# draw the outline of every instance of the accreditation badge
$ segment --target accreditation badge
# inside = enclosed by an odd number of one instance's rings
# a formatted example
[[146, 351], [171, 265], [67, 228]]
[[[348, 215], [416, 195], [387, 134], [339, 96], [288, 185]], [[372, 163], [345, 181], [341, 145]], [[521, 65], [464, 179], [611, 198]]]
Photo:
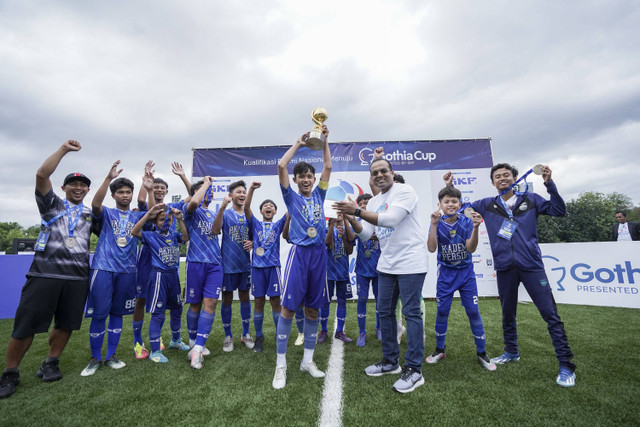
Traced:
[[498, 236], [507, 240], [511, 239], [517, 227], [516, 223], [507, 219], [505, 219], [499, 231], [498, 232]]

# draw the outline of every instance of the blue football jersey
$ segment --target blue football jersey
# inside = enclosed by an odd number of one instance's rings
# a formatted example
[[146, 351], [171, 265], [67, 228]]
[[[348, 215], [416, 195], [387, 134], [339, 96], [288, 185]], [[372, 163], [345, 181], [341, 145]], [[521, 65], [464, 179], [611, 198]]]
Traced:
[[472, 263], [472, 254], [466, 250], [466, 240], [471, 237], [473, 229], [473, 221], [463, 215], [459, 215], [456, 223], [450, 224], [441, 219], [437, 225], [438, 259], [439, 264], [451, 268], [461, 269], [466, 267]]
[[251, 268], [250, 253], [243, 248], [243, 240], [251, 240], [249, 229], [249, 225], [244, 214], [238, 214], [231, 208], [225, 210], [223, 214], [222, 241], [222, 260], [223, 270], [224, 274], [249, 272]]
[[334, 242], [333, 249], [327, 249], [327, 254], [328, 258], [327, 265], [327, 280], [344, 281], [349, 281], [349, 256], [347, 253], [342, 236], [339, 236], [339, 230], [334, 227], [333, 232], [333, 238]]
[[[101, 229], [97, 245], [95, 254], [92, 261], [91, 268], [120, 273], [134, 273], [136, 270], [136, 257], [137, 253], [138, 239], [131, 235], [131, 230], [140, 219], [144, 216], [144, 212], [135, 212], [130, 210], [125, 212], [121, 211], [116, 208], [103, 207], [101, 217], [93, 217], [95, 221], [99, 223]], [[119, 238], [126, 240], [126, 244], [123, 248], [117, 244]]]
[[[275, 222], [270, 222], [258, 221], [254, 213], [249, 221], [253, 237], [253, 250], [252, 263], [253, 267], [262, 268], [275, 266], [280, 267], [280, 237], [286, 220], [286, 216]], [[262, 247], [264, 252], [261, 256], [256, 253]]]
[[[292, 243], [301, 246], [315, 246], [324, 245], [326, 233], [326, 224], [323, 206], [328, 187], [328, 183], [321, 181], [311, 193], [311, 197], [307, 198], [294, 191], [291, 186], [285, 189], [281, 184], [281, 189], [287, 209], [291, 218], [289, 230], [289, 238]], [[316, 228], [316, 235], [311, 237], [306, 233], [310, 227]]]
[[142, 231], [142, 242], [149, 247], [151, 254], [151, 261], [154, 268], [164, 271], [178, 271], [180, 258], [180, 254], [179, 243], [182, 243], [182, 234], [169, 230], [167, 234], [162, 234], [157, 231]]
[[187, 256], [187, 262], [198, 262], [222, 265], [221, 253], [218, 236], [213, 234], [212, 227], [215, 218], [215, 214], [202, 207], [198, 207], [193, 213], [189, 214], [186, 208], [186, 203], [183, 207], [183, 213], [189, 236]]
[[377, 276], [377, 272], [376, 268], [381, 251], [378, 239], [373, 237], [367, 241], [362, 241], [358, 236], [357, 241], [357, 256], [355, 268], [356, 274], [366, 277], [372, 278]]

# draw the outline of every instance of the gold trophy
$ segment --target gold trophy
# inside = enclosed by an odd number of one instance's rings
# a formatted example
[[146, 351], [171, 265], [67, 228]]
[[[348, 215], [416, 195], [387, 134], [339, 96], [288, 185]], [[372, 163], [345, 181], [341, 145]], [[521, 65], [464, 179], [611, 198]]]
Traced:
[[315, 124], [306, 141], [306, 145], [313, 150], [322, 150], [324, 146], [325, 142], [325, 136], [322, 132], [322, 124], [326, 121], [328, 117], [327, 112], [324, 108], [318, 107], [313, 110], [311, 114], [312, 120]]

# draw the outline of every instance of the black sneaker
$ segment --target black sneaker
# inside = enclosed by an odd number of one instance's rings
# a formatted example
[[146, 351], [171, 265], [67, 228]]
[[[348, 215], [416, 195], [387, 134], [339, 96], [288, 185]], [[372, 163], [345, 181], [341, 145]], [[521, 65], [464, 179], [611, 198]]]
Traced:
[[259, 337], [256, 337], [253, 350], [255, 351], [253, 352], [262, 352], [263, 350], [264, 335]]
[[62, 377], [58, 367], [59, 360], [55, 359], [48, 362], [45, 360], [41, 365], [36, 374], [37, 377], [42, 378], [42, 382], [51, 382], [60, 380]]
[[20, 382], [20, 375], [17, 369], [15, 371], [3, 372], [0, 381], [0, 399], [7, 398], [12, 395], [15, 391], [16, 387]]

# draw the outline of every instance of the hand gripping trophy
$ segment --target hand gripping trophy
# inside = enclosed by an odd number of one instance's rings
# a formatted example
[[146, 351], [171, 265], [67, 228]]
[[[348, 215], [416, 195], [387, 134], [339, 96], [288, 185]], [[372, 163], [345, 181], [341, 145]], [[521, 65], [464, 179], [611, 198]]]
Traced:
[[322, 150], [324, 146], [325, 142], [325, 136], [322, 132], [322, 126], [324, 122], [328, 119], [327, 111], [322, 107], [318, 107], [313, 110], [311, 114], [312, 120], [315, 124], [306, 141], [306, 145], [310, 148], [317, 151]]

